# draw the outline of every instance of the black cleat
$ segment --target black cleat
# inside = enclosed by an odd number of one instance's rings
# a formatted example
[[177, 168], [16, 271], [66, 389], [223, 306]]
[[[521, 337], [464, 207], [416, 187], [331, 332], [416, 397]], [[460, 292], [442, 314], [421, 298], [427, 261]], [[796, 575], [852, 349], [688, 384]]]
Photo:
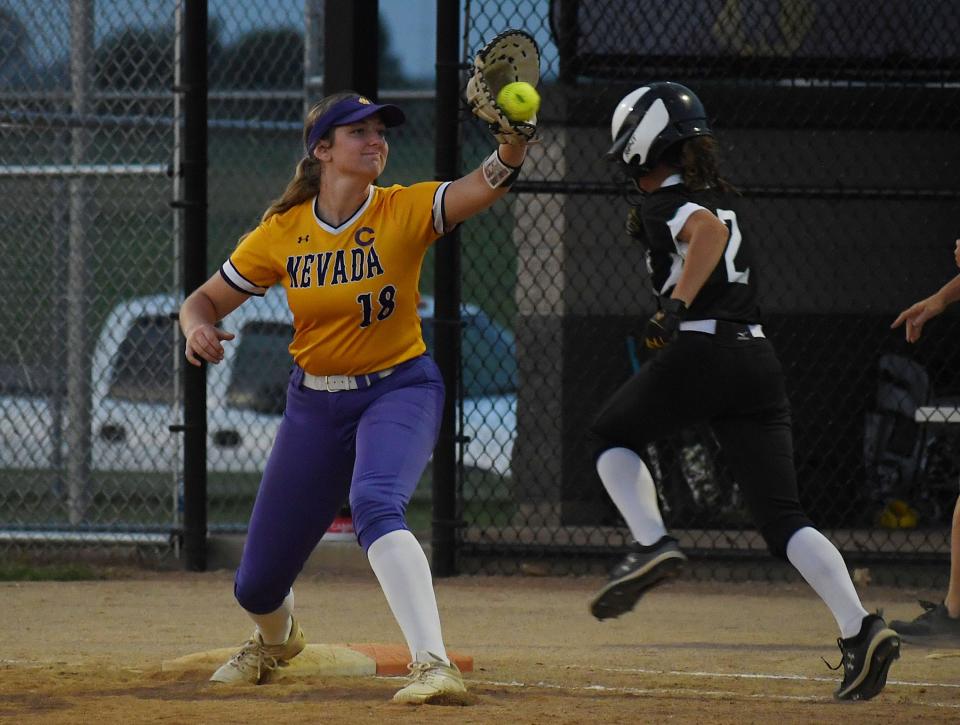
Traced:
[[638, 601], [646, 591], [678, 575], [687, 560], [674, 537], [664, 536], [657, 542], [647, 547], [635, 542], [631, 547], [630, 552], [611, 572], [608, 582], [590, 603], [590, 612], [599, 620], [617, 617], [632, 610]]
[[951, 618], [944, 603], [936, 604], [920, 600], [920, 605], [926, 610], [913, 620], [909, 622], [897, 620], [891, 622], [890, 627], [896, 631], [906, 643], [922, 645], [960, 647], [960, 618]]
[[834, 697], [839, 700], [869, 700], [881, 692], [885, 686], [888, 672], [892, 662], [900, 657], [900, 639], [897, 632], [887, 627], [885, 621], [877, 615], [867, 615], [863, 620], [860, 632], [856, 636], [846, 639], [838, 638], [837, 642], [842, 654], [842, 662], [835, 669], [843, 668], [843, 679]]

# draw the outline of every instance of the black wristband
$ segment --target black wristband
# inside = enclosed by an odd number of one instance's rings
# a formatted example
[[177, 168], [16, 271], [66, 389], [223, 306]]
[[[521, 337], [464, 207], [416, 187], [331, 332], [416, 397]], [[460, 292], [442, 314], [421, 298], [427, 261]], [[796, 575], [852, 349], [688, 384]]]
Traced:
[[685, 319], [688, 309], [686, 304], [683, 300], [675, 298], [666, 298], [660, 297], [658, 300], [659, 309], [665, 314], [674, 316], [681, 320]]

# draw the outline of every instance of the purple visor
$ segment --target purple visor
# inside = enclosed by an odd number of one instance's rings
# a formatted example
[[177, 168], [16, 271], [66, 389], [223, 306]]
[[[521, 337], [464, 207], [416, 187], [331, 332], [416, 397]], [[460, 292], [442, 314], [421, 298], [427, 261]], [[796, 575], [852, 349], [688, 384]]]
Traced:
[[353, 96], [337, 102], [317, 119], [311, 129], [307, 139], [306, 146], [307, 154], [311, 153], [316, 144], [331, 128], [357, 122], [379, 112], [384, 123], [388, 127], [401, 125], [405, 120], [405, 115], [398, 106], [390, 104], [376, 104], [363, 96]]

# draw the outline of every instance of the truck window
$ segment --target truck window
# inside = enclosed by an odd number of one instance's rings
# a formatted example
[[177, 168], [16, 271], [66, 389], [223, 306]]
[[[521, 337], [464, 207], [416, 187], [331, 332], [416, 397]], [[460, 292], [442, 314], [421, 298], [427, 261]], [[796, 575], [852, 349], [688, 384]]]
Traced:
[[242, 329], [227, 393], [227, 404], [232, 407], [270, 414], [281, 414], [285, 407], [285, 394], [290, 369], [293, 363], [288, 347], [293, 335], [293, 328], [290, 324], [271, 322], [249, 322]]
[[[463, 376], [464, 398], [488, 397], [515, 393], [517, 388], [517, 370], [515, 340], [513, 331], [499, 325], [481, 312], [462, 314], [463, 330], [461, 340], [463, 363]], [[434, 345], [434, 326], [428, 317], [422, 321], [422, 332], [428, 351], [433, 355]]]
[[134, 402], [173, 404], [174, 394], [174, 343], [171, 320], [164, 315], [139, 316], [131, 326], [117, 352], [109, 392], [111, 398]]
[[465, 324], [461, 340], [463, 361], [462, 370], [465, 397], [472, 398], [505, 395], [515, 393], [517, 388], [517, 371], [515, 341], [513, 332], [495, 323], [483, 313], [464, 317]]

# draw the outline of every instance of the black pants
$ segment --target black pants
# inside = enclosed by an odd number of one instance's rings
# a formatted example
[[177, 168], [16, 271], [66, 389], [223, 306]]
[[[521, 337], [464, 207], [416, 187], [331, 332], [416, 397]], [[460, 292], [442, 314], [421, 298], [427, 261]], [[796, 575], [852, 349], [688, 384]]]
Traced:
[[800, 506], [794, 460], [790, 412], [781, 365], [768, 339], [750, 337], [745, 325], [719, 323], [717, 335], [683, 331], [676, 341], [652, 358], [606, 402], [590, 430], [602, 440], [601, 451], [611, 447], [627, 447], [642, 456], [647, 444], [699, 423], [710, 423], [756, 525], [774, 556], [785, 558], [786, 544], [797, 529], [812, 525]]

